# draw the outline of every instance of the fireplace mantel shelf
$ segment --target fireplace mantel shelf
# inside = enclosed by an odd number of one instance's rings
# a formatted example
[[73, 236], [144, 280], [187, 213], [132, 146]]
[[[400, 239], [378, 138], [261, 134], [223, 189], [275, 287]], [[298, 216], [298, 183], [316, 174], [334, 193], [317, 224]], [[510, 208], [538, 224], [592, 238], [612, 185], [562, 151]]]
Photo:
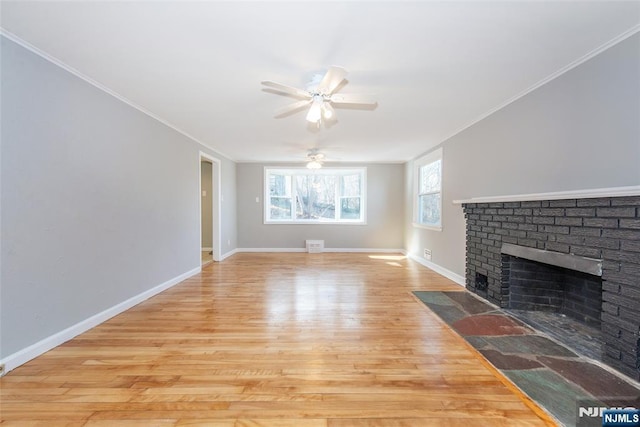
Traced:
[[469, 199], [453, 200], [453, 204], [490, 203], [499, 202], [533, 201], [544, 200], [579, 199], [584, 198], [616, 197], [635, 196], [640, 196], [640, 185], [632, 186], [592, 189], [556, 192], [496, 196], [476, 197]]

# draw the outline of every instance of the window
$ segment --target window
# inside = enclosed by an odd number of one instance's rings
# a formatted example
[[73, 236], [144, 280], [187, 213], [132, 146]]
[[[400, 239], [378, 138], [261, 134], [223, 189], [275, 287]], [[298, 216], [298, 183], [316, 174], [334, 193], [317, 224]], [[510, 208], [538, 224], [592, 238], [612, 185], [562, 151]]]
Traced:
[[289, 168], [285, 169], [265, 168], [265, 223], [273, 224], [292, 223], [365, 223], [365, 204], [364, 200], [366, 179], [366, 168], [327, 168], [311, 171], [306, 168]]
[[442, 198], [441, 194], [442, 180], [442, 149], [439, 149], [415, 161], [415, 188], [414, 211], [414, 225], [425, 228], [437, 230], [442, 230]]

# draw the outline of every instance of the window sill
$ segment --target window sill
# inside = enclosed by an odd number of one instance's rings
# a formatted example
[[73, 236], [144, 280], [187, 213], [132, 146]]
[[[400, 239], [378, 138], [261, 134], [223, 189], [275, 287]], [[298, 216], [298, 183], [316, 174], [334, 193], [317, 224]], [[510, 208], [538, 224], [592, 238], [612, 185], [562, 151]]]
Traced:
[[417, 223], [412, 223], [412, 224], [414, 228], [419, 228], [433, 231], [437, 231], [441, 232], [442, 230], [442, 226], [434, 226]]
[[263, 224], [266, 225], [367, 225], [366, 221], [352, 221], [354, 222], [347, 221], [315, 221], [312, 220], [308, 221], [264, 221]]

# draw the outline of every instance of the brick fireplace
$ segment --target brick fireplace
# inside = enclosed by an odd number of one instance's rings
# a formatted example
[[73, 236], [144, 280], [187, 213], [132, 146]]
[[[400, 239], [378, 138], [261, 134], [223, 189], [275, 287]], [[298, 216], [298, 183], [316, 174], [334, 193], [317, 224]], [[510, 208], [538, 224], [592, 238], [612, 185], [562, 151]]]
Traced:
[[640, 196], [625, 196], [552, 200], [506, 201], [479, 203], [462, 202], [466, 220], [466, 288], [503, 308], [550, 311], [562, 313], [601, 330], [603, 343], [601, 353], [603, 362], [634, 379], [640, 379]]

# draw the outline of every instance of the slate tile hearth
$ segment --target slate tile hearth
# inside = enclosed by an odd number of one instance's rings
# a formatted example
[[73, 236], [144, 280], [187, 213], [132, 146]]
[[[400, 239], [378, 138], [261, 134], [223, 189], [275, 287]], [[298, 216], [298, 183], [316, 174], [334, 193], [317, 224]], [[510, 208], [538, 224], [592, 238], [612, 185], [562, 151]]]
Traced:
[[605, 406], [640, 407], [640, 387], [605, 369], [591, 360], [558, 343], [505, 311], [483, 301], [468, 292], [415, 291], [414, 295], [436, 314], [526, 394], [564, 426], [601, 426], [601, 418], [582, 418], [578, 416], [578, 407]]
[[465, 317], [457, 321], [452, 324], [453, 328], [461, 334], [465, 336], [492, 336], [515, 335], [523, 335], [531, 333], [531, 330], [518, 321], [508, 316], [497, 314], [479, 314]]
[[486, 339], [491, 346], [500, 350], [508, 354], [527, 354], [551, 356], [570, 357], [578, 357], [575, 353], [563, 346], [556, 343], [548, 338], [538, 335], [533, 334], [524, 336], [510, 336], [488, 337]]

